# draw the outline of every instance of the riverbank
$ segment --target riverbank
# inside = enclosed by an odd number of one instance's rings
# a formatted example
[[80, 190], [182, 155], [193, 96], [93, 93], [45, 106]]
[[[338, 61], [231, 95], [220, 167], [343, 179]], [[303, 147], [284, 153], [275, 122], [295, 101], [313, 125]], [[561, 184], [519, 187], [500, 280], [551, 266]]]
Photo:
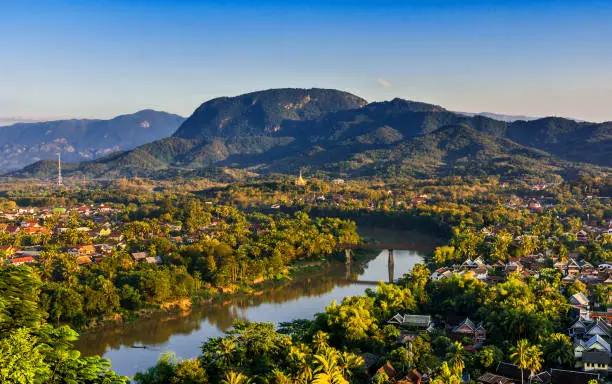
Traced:
[[[119, 312], [109, 315], [88, 319], [87, 323], [83, 325], [69, 324], [81, 334], [101, 329], [109, 330], [115, 328], [120, 328], [137, 321], [154, 318], [158, 319], [166, 317], [173, 318], [188, 316], [195, 309], [200, 309], [205, 306], [224, 305], [237, 298], [243, 298], [251, 296], [260, 296], [267, 290], [272, 289], [276, 290], [285, 288], [289, 285], [307, 281], [311, 279], [323, 276], [331, 269], [343, 262], [343, 255], [339, 254], [326, 260], [308, 261], [298, 261], [288, 266], [285, 274], [277, 278], [261, 279], [255, 282], [238, 284], [228, 287], [210, 287], [185, 298], [181, 298], [132, 311]], [[379, 252], [361, 250], [354, 253], [352, 267], [356, 270], [361, 270], [363, 266], [376, 257]]]
[[[201, 353], [199, 348], [202, 342], [212, 337], [219, 337], [232, 328], [235, 321], [271, 322], [276, 325], [296, 319], [311, 319], [318, 313], [325, 311], [332, 301], [340, 302], [346, 297], [362, 295], [367, 288], [375, 289], [380, 281], [388, 282], [399, 278], [416, 264], [422, 262], [425, 251], [395, 250], [395, 264], [389, 267], [387, 250], [382, 250], [370, 261], [359, 263], [330, 262], [323, 268], [312, 270], [304, 276], [266, 285], [264, 289], [259, 288], [251, 294], [234, 294], [205, 305], [193, 305], [189, 311], [176, 314], [158, 313], [148, 318], [126, 323], [124, 326], [107, 329], [93, 329], [83, 334], [75, 344], [84, 357], [98, 355], [111, 360], [115, 371], [128, 376], [154, 365], [160, 354], [166, 351], [174, 351], [179, 359], [192, 358]], [[133, 349], [132, 346], [147, 346], [143, 349]]]

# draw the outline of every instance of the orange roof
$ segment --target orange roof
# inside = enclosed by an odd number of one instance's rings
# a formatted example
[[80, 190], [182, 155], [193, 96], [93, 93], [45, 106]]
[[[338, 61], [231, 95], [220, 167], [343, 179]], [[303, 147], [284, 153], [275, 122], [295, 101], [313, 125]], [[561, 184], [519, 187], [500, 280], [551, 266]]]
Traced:
[[77, 264], [81, 265], [84, 264], [88, 264], [92, 262], [90, 258], [87, 256], [81, 256], [76, 259]]
[[34, 262], [35, 260], [33, 257], [29, 256], [26, 256], [22, 257], [11, 258], [11, 263], [23, 263]]

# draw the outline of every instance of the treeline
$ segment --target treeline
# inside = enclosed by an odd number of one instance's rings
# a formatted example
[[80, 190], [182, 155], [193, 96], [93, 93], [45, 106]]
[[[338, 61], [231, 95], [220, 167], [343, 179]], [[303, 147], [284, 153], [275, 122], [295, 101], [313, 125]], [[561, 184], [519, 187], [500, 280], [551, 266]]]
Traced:
[[[522, 278], [518, 275], [511, 276], [508, 281], [497, 286], [490, 286], [471, 277], [456, 275], [443, 281], [429, 281], [430, 271], [423, 265], [417, 265], [398, 285], [380, 284], [376, 290], [368, 290], [365, 295], [346, 298], [340, 303], [334, 302], [312, 320], [299, 320], [283, 324], [277, 329], [271, 324], [237, 322], [232, 330], [223, 337], [210, 339], [202, 345], [202, 354], [197, 359], [178, 362], [170, 355], [164, 356], [155, 367], [135, 376], [136, 383], [192, 383], [211, 382], [236, 383], [365, 383], [377, 369], [389, 361], [401, 377], [414, 369], [433, 377], [432, 382], [438, 384], [458, 382], [465, 373], [476, 377], [487, 370], [494, 369], [500, 361], [526, 360], [522, 350], [529, 350], [533, 358], [525, 368], [538, 370], [544, 367], [573, 367], [573, 350], [571, 340], [563, 334], [567, 326], [569, 306], [565, 297], [558, 293], [558, 282]], [[386, 322], [396, 314], [429, 314], [439, 322], [468, 316], [475, 322], [483, 321], [489, 336], [483, 347], [476, 352], [469, 352], [465, 347], [475, 342], [468, 338], [452, 341], [441, 327], [410, 341], [410, 345], [398, 342], [400, 330]], [[389, 377], [381, 373], [373, 378], [375, 383], [389, 383]]]
[[[88, 234], [71, 229], [52, 239], [33, 239], [29, 237], [6, 237], [0, 240], [13, 244], [31, 242], [42, 244], [43, 250], [36, 268], [42, 280], [41, 306], [55, 323], [65, 321], [81, 326], [90, 318], [155, 306], [168, 302], [197, 297], [208, 298], [217, 294], [219, 287], [228, 293], [243, 288], [248, 290], [255, 282], [284, 279], [291, 273], [291, 265], [298, 260], [325, 260], [338, 251], [338, 243], [355, 243], [359, 241], [354, 222], [333, 218], [312, 219], [305, 213], [267, 215], [259, 213], [247, 214], [232, 207], [206, 205], [194, 199], [178, 206], [167, 200], [158, 205], [128, 206], [116, 217], [124, 223], [121, 227], [125, 249], [118, 248], [110, 255], [88, 265], [78, 265], [76, 257], [61, 250], [88, 241]], [[135, 252], [146, 252], [149, 256], [161, 258], [161, 265], [138, 262], [130, 255]], [[86, 225], [86, 221], [74, 219], [73, 226]]]

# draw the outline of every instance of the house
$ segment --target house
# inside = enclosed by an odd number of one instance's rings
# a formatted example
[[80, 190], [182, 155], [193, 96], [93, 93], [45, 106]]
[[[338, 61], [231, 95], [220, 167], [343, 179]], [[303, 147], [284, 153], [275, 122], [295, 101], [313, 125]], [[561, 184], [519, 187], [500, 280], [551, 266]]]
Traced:
[[401, 327], [419, 331], [429, 331], [433, 328], [431, 318], [431, 316], [427, 315], [405, 315], [395, 314], [387, 323]]
[[23, 233], [34, 235], [37, 234], [51, 235], [51, 230], [47, 228], [41, 226], [37, 224], [38, 225], [32, 226], [24, 227], [21, 229]]
[[21, 227], [13, 225], [9, 225], [5, 228], [4, 232], [5, 232], [11, 235], [15, 235], [19, 233], [21, 231]]
[[131, 254], [131, 255], [134, 259], [134, 260], [138, 262], [144, 260], [148, 257], [148, 254], [145, 252], [136, 252]]
[[612, 334], [610, 325], [604, 320], [600, 318], [596, 318], [585, 333], [585, 337], [590, 338], [594, 336], [600, 336], [604, 338], [609, 338]]
[[592, 351], [584, 351], [582, 355], [583, 368], [585, 372], [600, 371], [607, 373], [610, 362], [610, 353], [605, 351], [600, 351], [594, 350]]
[[397, 376], [397, 371], [388, 360], [385, 364], [378, 369], [375, 376], [386, 374], [387, 377], [392, 380]]
[[109, 239], [115, 241], [119, 242], [120, 241], [123, 239], [123, 235], [121, 232], [117, 231], [112, 231], [108, 236]]
[[487, 372], [479, 377], [476, 381], [479, 383], [488, 384], [514, 384], [515, 382], [514, 380], [506, 377]]
[[9, 260], [9, 261], [12, 265], [16, 265], [16, 266], [24, 264], [32, 264], [36, 262], [36, 260], [31, 256], [25, 256], [21, 257], [14, 257]]
[[539, 201], [535, 200], [533, 201], [532, 201], [528, 204], [528, 208], [533, 212], [536, 212], [541, 210], [544, 208], [542, 204]]
[[569, 333], [568, 331], [570, 337], [582, 338], [586, 332], [587, 329], [586, 320], [580, 317], [570, 326], [569, 331]]
[[588, 235], [586, 231], [582, 230], [581, 230], [576, 233], [577, 242], [584, 243], [588, 241]]
[[522, 370], [516, 365], [504, 362], [500, 362], [497, 368], [497, 375], [510, 379], [512, 383], [523, 383], [542, 384], [546, 384], [551, 383], [551, 375], [546, 372], [541, 372], [533, 375], [527, 370], [520, 371]]
[[488, 268], [484, 265], [478, 267], [473, 270], [474, 276], [477, 279], [483, 281], [487, 281], [488, 277]]
[[90, 264], [92, 263], [92, 259], [88, 256], [84, 255], [85, 256], [78, 256], [76, 260], [77, 265]]
[[610, 344], [606, 341], [599, 335], [596, 335], [592, 337], [585, 343], [585, 351], [603, 351], [609, 353], [610, 353]]
[[96, 251], [95, 247], [93, 245], [89, 244], [87, 245], [80, 245], [76, 247], [78, 255], [82, 256], [85, 255], [93, 255]]
[[580, 265], [574, 258], [570, 258], [566, 266], [565, 271], [565, 275], [571, 276], [575, 276], [579, 274], [580, 272]]
[[486, 330], [481, 322], [477, 325], [467, 318], [456, 326], [452, 328], [451, 333], [451, 338], [456, 340], [460, 340], [465, 337], [473, 338], [476, 344], [483, 343], [486, 339]]
[[162, 263], [162, 261], [161, 257], [157, 256], [153, 257], [146, 257], [144, 261], [150, 264], [158, 264], [158, 265]]
[[573, 371], [558, 369], [550, 369], [551, 380], [551, 384], [588, 384], [592, 380], [599, 382], [600, 376], [599, 374], [586, 372]]
[[403, 378], [397, 381], [396, 384], [421, 384], [422, 380], [422, 376], [418, 371], [414, 370], [412, 370]]
[[431, 274], [430, 279], [432, 281], [438, 281], [442, 279], [451, 277], [452, 276], [452, 272], [446, 268], [442, 267], [435, 271]]
[[98, 208], [98, 212], [101, 213], [108, 213], [112, 212], [112, 208], [110, 206], [106, 205], [102, 205]]
[[75, 208], [75, 211], [81, 214], [82, 215], [89, 216], [91, 212], [91, 208], [89, 206], [83, 205], [85, 206], [82, 206]]
[[579, 311], [579, 316], [583, 317], [587, 317], [589, 312], [590, 303], [588, 299], [582, 292], [578, 292], [570, 297], [569, 301], [571, 306]]

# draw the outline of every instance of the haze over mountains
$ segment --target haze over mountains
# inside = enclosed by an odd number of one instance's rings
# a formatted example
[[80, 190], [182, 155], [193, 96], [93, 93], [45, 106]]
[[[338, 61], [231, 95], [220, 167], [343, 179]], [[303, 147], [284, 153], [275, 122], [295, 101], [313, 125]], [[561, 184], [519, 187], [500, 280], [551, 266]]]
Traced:
[[[539, 175], [550, 173], [565, 175], [587, 170], [608, 172], [612, 164], [612, 123], [586, 123], [560, 118], [546, 118], [527, 121], [502, 121], [479, 115], [471, 116], [449, 111], [440, 106], [398, 99], [371, 103], [350, 93], [327, 89], [273, 89], [232, 97], [222, 97], [205, 102], [170, 136], [138, 147], [132, 150], [117, 152], [93, 161], [64, 165], [66, 175], [86, 174], [91, 177], [145, 176], [158, 177], [195, 173], [207, 167], [239, 168], [259, 173], [295, 173], [300, 169], [350, 177], [374, 175], [428, 177], [447, 175], [494, 174], [510, 177], [526, 174]], [[21, 176], [52, 177], [55, 172], [55, 163], [42, 161], [34, 164], [15, 174]]]
[[185, 119], [181, 116], [150, 110], [143, 110], [132, 114], [119, 116], [109, 120], [89, 119], [77, 119], [27, 123], [19, 123], [8, 126], [0, 127], [0, 169], [5, 171], [19, 169], [38, 160], [57, 158], [57, 153], [61, 153], [65, 161], [75, 162], [94, 159], [121, 150], [128, 150], [143, 144], [169, 136], [175, 131]]

